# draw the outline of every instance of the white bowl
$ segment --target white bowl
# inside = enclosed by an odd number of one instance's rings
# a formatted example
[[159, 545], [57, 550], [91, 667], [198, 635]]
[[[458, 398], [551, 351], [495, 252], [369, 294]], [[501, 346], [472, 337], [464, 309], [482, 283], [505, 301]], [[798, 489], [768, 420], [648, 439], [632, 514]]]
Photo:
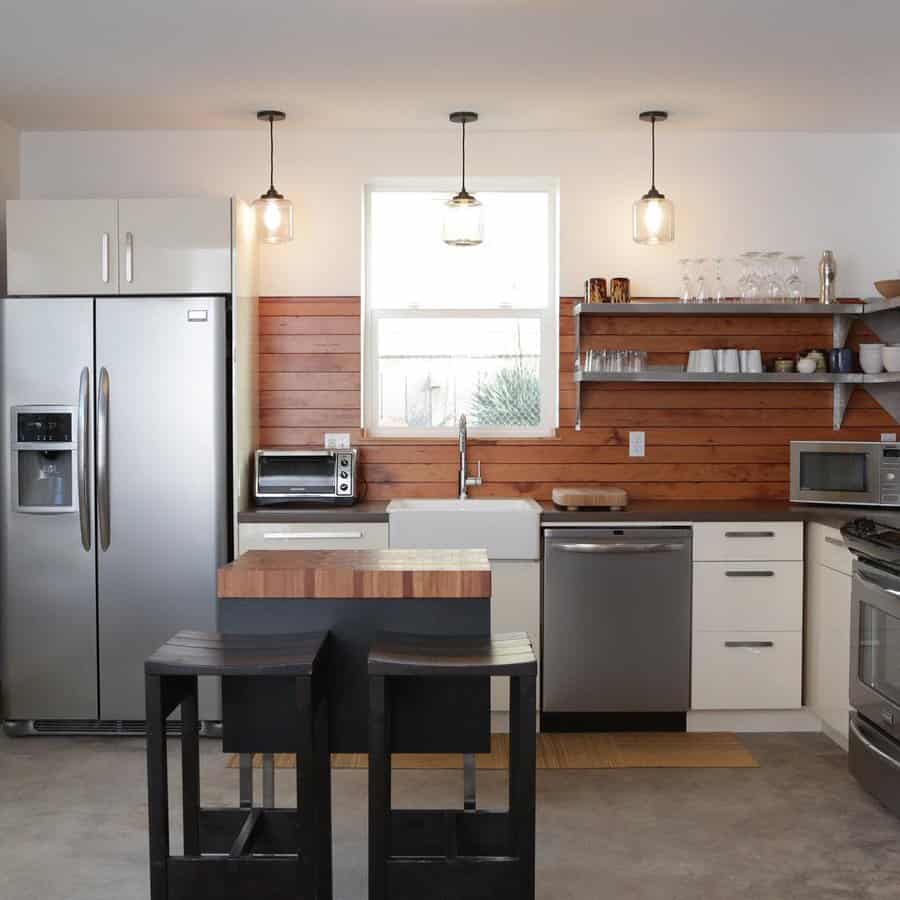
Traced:
[[882, 349], [882, 359], [884, 367], [887, 372], [895, 373], [900, 372], [900, 346], [887, 346]]

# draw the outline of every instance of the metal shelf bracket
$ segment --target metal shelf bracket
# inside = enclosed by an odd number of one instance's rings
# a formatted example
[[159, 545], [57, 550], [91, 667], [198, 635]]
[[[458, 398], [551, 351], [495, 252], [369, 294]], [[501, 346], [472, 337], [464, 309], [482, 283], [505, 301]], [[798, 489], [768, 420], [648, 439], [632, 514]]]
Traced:
[[837, 431], [841, 428], [851, 396], [855, 386], [853, 383], [838, 382], [833, 385], [833, 430]]

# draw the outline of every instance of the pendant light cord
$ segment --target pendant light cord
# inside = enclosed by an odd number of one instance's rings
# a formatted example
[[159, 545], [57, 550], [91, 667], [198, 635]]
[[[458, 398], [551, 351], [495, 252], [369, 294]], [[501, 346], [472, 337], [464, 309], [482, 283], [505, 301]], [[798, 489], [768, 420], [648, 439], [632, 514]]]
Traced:
[[462, 174], [461, 191], [464, 195], [466, 192], [465, 180], [466, 164], [466, 123], [463, 119], [462, 126], [461, 151], [462, 163]]
[[651, 121], [651, 189], [655, 191], [655, 116]]
[[274, 142], [273, 125], [274, 119], [270, 115], [269, 119], [270, 129], [270, 191], [274, 191]]

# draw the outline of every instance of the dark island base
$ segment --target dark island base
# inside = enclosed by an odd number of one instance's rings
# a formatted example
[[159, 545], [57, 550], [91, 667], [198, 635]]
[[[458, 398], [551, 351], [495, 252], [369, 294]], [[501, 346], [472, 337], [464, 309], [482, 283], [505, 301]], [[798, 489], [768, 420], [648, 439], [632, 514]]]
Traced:
[[[219, 629], [224, 633], [249, 634], [272, 634], [327, 630], [331, 633], [328, 661], [328, 688], [331, 723], [329, 745], [333, 753], [367, 753], [368, 694], [367, 654], [378, 630], [439, 635], [485, 636], [490, 633], [490, 599], [321, 599], [222, 599], [219, 604]], [[392, 679], [392, 744], [395, 753], [481, 753], [490, 751], [490, 679], [486, 677], [429, 678], [428, 680]], [[289, 686], [275, 678], [244, 681], [234, 690], [223, 690], [223, 720], [242, 724], [225, 732], [223, 748], [226, 752], [251, 752], [256, 727], [264, 727], [268, 710], [290, 708]], [[246, 746], [241, 735], [249, 735]]]

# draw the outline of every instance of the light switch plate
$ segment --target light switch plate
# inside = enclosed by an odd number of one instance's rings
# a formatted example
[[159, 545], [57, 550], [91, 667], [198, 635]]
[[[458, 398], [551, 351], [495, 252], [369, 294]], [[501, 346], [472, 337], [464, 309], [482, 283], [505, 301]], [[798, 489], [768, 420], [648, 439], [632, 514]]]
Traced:
[[642, 431], [631, 431], [629, 434], [629, 455], [632, 457], [645, 457], [645, 433]]
[[343, 450], [350, 449], [350, 437], [349, 433], [325, 433], [324, 437], [325, 449], [339, 449]]

